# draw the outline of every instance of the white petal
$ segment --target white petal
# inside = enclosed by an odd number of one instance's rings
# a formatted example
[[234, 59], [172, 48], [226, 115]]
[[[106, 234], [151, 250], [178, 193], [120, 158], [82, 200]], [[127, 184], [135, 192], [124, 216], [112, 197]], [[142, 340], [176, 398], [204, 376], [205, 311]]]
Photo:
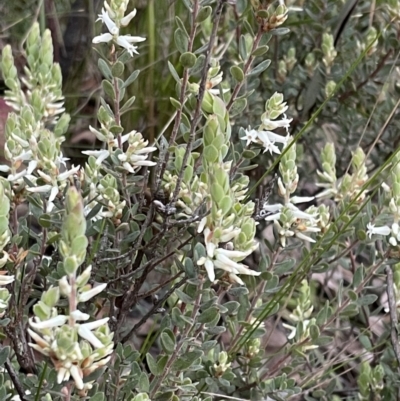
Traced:
[[124, 36], [119, 36], [117, 39], [117, 44], [126, 49], [131, 56], [132, 57], [133, 57], [133, 53], [138, 54], [139, 54], [136, 49], [137, 49], [137, 47], [132, 45], [126, 40]]
[[69, 380], [70, 374], [68, 370], [61, 366], [62, 367], [59, 367], [57, 375], [57, 383], [60, 384], [64, 381], [65, 381]]
[[301, 203], [309, 202], [315, 199], [315, 197], [314, 196], [310, 197], [303, 197], [295, 196], [290, 198], [290, 202], [294, 204]]
[[230, 273], [229, 276], [232, 280], [241, 285], [245, 285], [245, 284], [236, 274]]
[[42, 185], [44, 186], [34, 187], [27, 187], [26, 190], [30, 192], [37, 193], [46, 193], [52, 190], [53, 187], [50, 185]]
[[207, 259], [205, 262], [204, 266], [205, 266], [209, 280], [212, 282], [216, 281], [215, 280], [214, 264], [213, 263], [210, 259]]
[[[8, 276], [10, 275], [0, 275], [0, 285], [8, 285], [14, 282], [15, 277], [14, 275]], [[5, 253], [7, 256], [9, 255]]]
[[63, 181], [67, 179], [69, 177], [77, 173], [80, 169], [80, 165], [79, 165], [75, 167], [74, 167], [67, 171], [61, 174], [59, 174], [58, 178], [57, 176], [58, 180]]
[[135, 152], [137, 154], [150, 153], [157, 150], [157, 148], [155, 147], [146, 147], [144, 148], [139, 150]]
[[96, 348], [102, 348], [104, 345], [87, 326], [87, 324], [82, 324], [84, 325], [80, 325], [78, 330], [78, 334]]
[[78, 309], [70, 313], [70, 316], [74, 318], [77, 321], [85, 321], [89, 319], [90, 317], [90, 315], [82, 312]]
[[103, 8], [100, 15], [99, 16], [99, 20], [100, 20], [105, 23], [109, 31], [112, 35], [118, 35], [119, 31], [119, 30], [115, 23], [110, 17], [107, 11]]
[[79, 293], [78, 297], [78, 301], [81, 302], [85, 302], [95, 296], [102, 292], [107, 286], [107, 283], [103, 283], [103, 284], [97, 286], [87, 291]]
[[140, 166], [154, 166], [158, 163], [146, 160], [142, 161], [132, 162], [135, 164], [133, 165]]
[[80, 153], [86, 154], [86, 155], [95, 157], [97, 160], [96, 159], [96, 164], [99, 165], [106, 159], [107, 159], [109, 155], [109, 151], [107, 150], [99, 150], [97, 151], [83, 151]]
[[91, 322], [80, 325], [80, 327], [84, 326], [90, 330], [92, 330], [96, 329], [101, 326], [108, 322], [109, 318], [108, 317], [106, 318], [101, 319]]
[[134, 43], [142, 42], [146, 40], [146, 38], [137, 36], [126, 35], [120, 36], [117, 40], [117, 44], [119, 39], [121, 39], [123, 42]]
[[84, 384], [82, 379], [83, 375], [81, 370], [78, 366], [74, 365], [73, 364], [70, 368], [70, 373], [75, 382], [77, 389], [81, 390], [84, 388]]
[[61, 326], [67, 322], [68, 318], [67, 316], [63, 315], [59, 315], [57, 316], [52, 318], [44, 321], [42, 322], [35, 322], [32, 317], [31, 319], [30, 317], [29, 322], [30, 326], [37, 330], [41, 330], [44, 329], [57, 327]]
[[94, 37], [92, 41], [92, 43], [98, 44], [99, 43], [106, 43], [112, 40], [113, 38], [113, 36], [109, 33], [105, 33]]
[[252, 251], [243, 252], [243, 251], [228, 250], [220, 248], [218, 248], [215, 253], [218, 255], [221, 254], [229, 258], [242, 258], [242, 259], [248, 256]]
[[134, 17], [136, 14], [137, 10], [135, 8], [134, 10], [120, 20], [121, 26], [125, 27], [126, 26], [127, 26]]
[[302, 232], [298, 232], [294, 235], [297, 237], [303, 240], [310, 242], [315, 243], [316, 241], [309, 237], [301, 233]]

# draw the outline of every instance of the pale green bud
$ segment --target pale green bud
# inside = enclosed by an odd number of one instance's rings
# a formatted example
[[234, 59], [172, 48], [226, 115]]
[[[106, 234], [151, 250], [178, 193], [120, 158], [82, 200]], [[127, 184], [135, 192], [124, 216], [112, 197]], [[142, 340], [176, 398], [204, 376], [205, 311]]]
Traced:
[[60, 298], [60, 291], [58, 286], [54, 287], [50, 287], [47, 291], [42, 294], [41, 301], [51, 308], [56, 306]]
[[134, 401], [149, 401], [150, 399], [147, 393], [139, 393], [131, 400]]
[[336, 83], [332, 80], [331, 80], [327, 82], [325, 88], [325, 93], [326, 97], [330, 97], [334, 92], [336, 87]]
[[334, 42], [333, 35], [328, 33], [324, 33], [323, 35], [322, 46], [322, 51], [324, 55], [323, 60], [323, 62], [326, 68], [328, 73], [330, 72], [330, 69], [337, 54], [337, 53], [334, 47]]

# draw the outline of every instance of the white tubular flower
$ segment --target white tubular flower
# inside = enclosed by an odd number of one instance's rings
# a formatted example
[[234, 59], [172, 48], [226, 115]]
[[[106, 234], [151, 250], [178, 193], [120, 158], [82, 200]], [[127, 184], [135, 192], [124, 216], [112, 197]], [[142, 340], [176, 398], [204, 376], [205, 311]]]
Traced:
[[103, 284], [97, 286], [87, 291], [81, 292], [79, 293], [78, 298], [78, 302], [85, 302], [102, 292], [107, 286], [107, 283], [103, 283]]
[[204, 234], [207, 256], [199, 259], [197, 263], [200, 266], [204, 265], [209, 279], [211, 282], [215, 282], [215, 268], [218, 268], [227, 272], [232, 280], [244, 286], [244, 282], [236, 274], [241, 274], [257, 276], [261, 274], [261, 272], [257, 272], [250, 269], [246, 266], [238, 262], [246, 257], [253, 252], [254, 248], [244, 252], [240, 251], [218, 248], [218, 244], [213, 237], [213, 232], [208, 227], [204, 229]]
[[[0, 286], [4, 286], [13, 283], [15, 276], [11, 275], [12, 276], [5, 275], [8, 273], [5, 271], [0, 271]], [[9, 255], [7, 254], [6, 254], [7, 256]]]
[[254, 143], [262, 145], [265, 148], [264, 153], [268, 151], [272, 154], [273, 153], [280, 154], [281, 152], [279, 148], [274, 143], [279, 143], [284, 145], [285, 147], [289, 139], [289, 135], [283, 136], [276, 134], [270, 131], [257, 130], [248, 128], [250, 129], [245, 130], [245, 135], [239, 139], [247, 141], [246, 146], [253, 142]]
[[29, 318], [29, 323], [32, 328], [36, 330], [41, 330], [49, 328], [53, 328], [58, 327], [64, 325], [67, 321], [69, 316], [61, 315], [56, 316], [56, 317], [46, 320], [42, 322], [37, 318], [38, 322], [35, 322], [33, 318]]
[[393, 223], [391, 227], [387, 226], [375, 227], [376, 226], [368, 222], [367, 227], [367, 234], [370, 239], [374, 234], [377, 235], [381, 235], [386, 236], [391, 235], [388, 241], [389, 241], [390, 245], [395, 246], [397, 246], [400, 241], [400, 231], [399, 224], [397, 223]]
[[82, 151], [82, 154], [84, 154], [88, 156], [92, 156], [96, 158], [96, 165], [101, 165], [103, 161], [109, 157], [110, 153], [108, 150], [97, 150], [95, 151]]
[[389, 235], [391, 231], [390, 227], [386, 226], [379, 227], [375, 227], [375, 225], [371, 223], [368, 223], [367, 226], [367, 234], [370, 239], [374, 234], [381, 235], [385, 235], [383, 236]]
[[137, 46], [133, 46], [132, 43], [139, 43], [147, 39], [142, 37], [137, 36], [125, 35], [119, 35], [119, 26], [126, 26], [132, 19], [136, 14], [136, 9], [123, 18], [119, 21], [113, 21], [110, 15], [110, 11], [108, 6], [107, 10], [103, 8], [99, 17], [97, 21], [102, 21], [107, 27], [109, 33], [102, 34], [93, 38], [92, 42], [96, 44], [103, 42], [107, 43], [111, 41], [126, 49], [133, 58], [133, 53], [138, 54], [137, 50]]
[[285, 114], [284, 116], [285, 117], [280, 120], [272, 120], [264, 116], [261, 121], [262, 121], [262, 128], [269, 131], [279, 128], [283, 128], [288, 129], [293, 119], [288, 119]]

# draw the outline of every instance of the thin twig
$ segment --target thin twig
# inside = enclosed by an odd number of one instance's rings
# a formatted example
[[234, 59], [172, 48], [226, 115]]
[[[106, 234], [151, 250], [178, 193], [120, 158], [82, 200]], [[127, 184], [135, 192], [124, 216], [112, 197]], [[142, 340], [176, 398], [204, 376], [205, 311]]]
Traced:
[[22, 401], [27, 401], [25, 397], [25, 392], [23, 387], [20, 381], [19, 380], [19, 375], [14, 369], [8, 357], [4, 363], [4, 366], [7, 371], [14, 386], [19, 396]]
[[149, 319], [155, 312], [158, 309], [162, 306], [165, 301], [174, 291], [185, 283], [187, 279], [186, 275], [184, 278], [183, 278], [177, 283], [168, 290], [164, 296], [158, 300], [158, 302], [154, 304], [151, 310], [145, 315], [144, 315], [138, 323], [134, 325], [132, 329], [122, 338], [121, 342], [123, 343], [129, 340], [130, 337]]

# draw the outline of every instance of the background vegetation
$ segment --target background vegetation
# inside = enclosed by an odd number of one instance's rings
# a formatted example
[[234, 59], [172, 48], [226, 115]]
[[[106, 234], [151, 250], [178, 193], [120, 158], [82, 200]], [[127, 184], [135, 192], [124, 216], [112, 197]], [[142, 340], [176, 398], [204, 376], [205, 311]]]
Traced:
[[[46, 210], [48, 198], [25, 188], [44, 184], [25, 180], [18, 189], [4, 179], [1, 196], [8, 206], [0, 216], [10, 220], [10, 242], [2, 248], [9, 256], [2, 269], [15, 277], [14, 283], [4, 282], [10, 295], [2, 294], [5, 305], [2, 327], [0, 399], [74, 399], [113, 400], [170, 399], [311, 400], [396, 400], [400, 394], [400, 354], [397, 313], [400, 285], [398, 224], [400, 206], [398, 156], [399, 143], [400, 8], [397, 1], [369, 0], [286, 0], [287, 16], [280, 1], [261, 0], [130, 0], [127, 13], [137, 8], [136, 16], [120, 33], [146, 37], [146, 41], [137, 44], [139, 54], [131, 58], [124, 49], [114, 57], [109, 44], [93, 45], [92, 38], [108, 29], [95, 22], [104, 2], [87, 0], [19, 0], [0, 3], [0, 49], [11, 45], [17, 75], [23, 78], [34, 22], [38, 22], [41, 36], [49, 28], [54, 49], [54, 61], [60, 63], [66, 112], [72, 117], [64, 141], [55, 142], [69, 159], [68, 169], [80, 163], [86, 170], [60, 184], [54, 210]], [[101, 339], [110, 349], [111, 361], [84, 376], [90, 387], [80, 392], [73, 380], [57, 383], [60, 369], [54, 359], [31, 353], [28, 323], [40, 301], [54, 312], [71, 311], [71, 304], [61, 297], [47, 295], [67, 273], [67, 257], [60, 243], [77, 234], [65, 223], [68, 216], [89, 240], [75, 279], [89, 273], [88, 284], [105, 283], [107, 288], [80, 308], [93, 319], [111, 317]], [[245, 285], [238, 285], [228, 273], [217, 273], [217, 282], [211, 283], [201, 260], [208, 257], [207, 238], [198, 229], [201, 220], [207, 216], [207, 227], [219, 218], [216, 210], [223, 207], [199, 184], [195, 188], [196, 178], [200, 183], [221, 185], [237, 204], [236, 217], [258, 221], [255, 237], [260, 244], [243, 262], [260, 276], [240, 274]], [[154, 146], [153, 165], [133, 165], [134, 174], [126, 173], [118, 152], [127, 152], [122, 146], [98, 168], [91, 151], [110, 146], [100, 135], [106, 125], [117, 138], [134, 130], [144, 135], [128, 143], [143, 148]], [[246, 128], [259, 126], [262, 114], [278, 110], [292, 120], [287, 128], [293, 141], [279, 153], [265, 152], [261, 143], [245, 144]], [[264, 204], [295, 205], [283, 193], [277, 177], [294, 184], [297, 196], [308, 197], [298, 210], [318, 214], [318, 231], [312, 231], [300, 216], [287, 227]], [[1, 149], [11, 137], [11, 123], [5, 124], [10, 108], [3, 99], [9, 89], [3, 49], [0, 112]], [[217, 161], [207, 153], [207, 128], [222, 138]], [[217, 166], [230, 161], [228, 184], [222, 186]], [[234, 240], [235, 250], [250, 250], [250, 233], [244, 241]], [[79, 209], [81, 203], [66, 189], [76, 185], [86, 211]], [[117, 79], [126, 83], [119, 99], [114, 86]], [[218, 90], [211, 97], [211, 112], [205, 105], [210, 88]], [[368, 224], [390, 227], [385, 231], [367, 230]], [[41, 116], [45, 129], [58, 124]], [[249, 215], [245, 210], [251, 199], [256, 205]], [[274, 131], [284, 137], [287, 133], [282, 125]], [[107, 115], [105, 103], [111, 104], [111, 121]], [[117, 55], [124, 68], [117, 72]], [[184, 176], [186, 162], [193, 172]], [[303, 232], [316, 242], [304, 241]]]

